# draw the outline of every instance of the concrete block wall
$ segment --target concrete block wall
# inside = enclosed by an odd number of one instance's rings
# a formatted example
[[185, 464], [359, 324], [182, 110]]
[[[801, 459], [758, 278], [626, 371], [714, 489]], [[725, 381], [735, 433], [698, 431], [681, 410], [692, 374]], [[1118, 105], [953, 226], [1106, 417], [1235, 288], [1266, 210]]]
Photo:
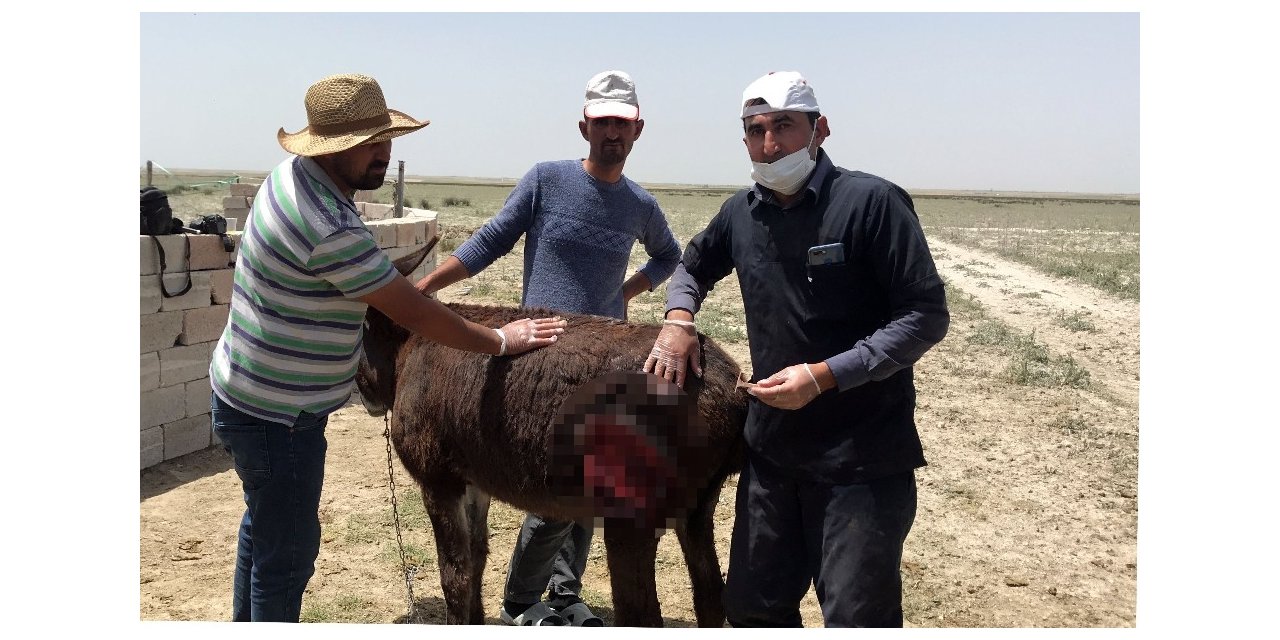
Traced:
[[[238, 254], [241, 232], [230, 233], [236, 248], [228, 254], [218, 236], [189, 235], [163, 236], [140, 236], [140, 469], [218, 444], [212, 433], [209, 411], [210, 385], [207, 373], [212, 354], [228, 319], [235, 260]], [[435, 212], [406, 209], [404, 218], [371, 221], [366, 224], [381, 247], [394, 259], [412, 252], [438, 233]], [[191, 276], [191, 289], [184, 294], [166, 299], [161, 292], [158, 240], [165, 256], [164, 285], [171, 294], [180, 290]], [[437, 252], [433, 251], [409, 279], [415, 282], [435, 267]], [[186, 256], [185, 243], [190, 240], [190, 257]]]

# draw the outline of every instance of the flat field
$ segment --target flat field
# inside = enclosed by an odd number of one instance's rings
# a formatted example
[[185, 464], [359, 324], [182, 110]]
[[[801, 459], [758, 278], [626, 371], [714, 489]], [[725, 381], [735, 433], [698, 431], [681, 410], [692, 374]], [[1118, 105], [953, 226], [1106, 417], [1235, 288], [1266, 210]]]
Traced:
[[[915, 203], [948, 291], [952, 320], [949, 335], [914, 367], [918, 392], [917, 422], [929, 465], [917, 471], [920, 503], [903, 561], [905, 624], [914, 627], [1130, 627], [1135, 626], [1137, 539], [1139, 205], [1136, 198], [1050, 194], [920, 194]], [[335, 413], [328, 428], [329, 452], [322, 505], [323, 547], [304, 601], [304, 621], [320, 622], [404, 623], [408, 609], [391, 505], [384, 426], [355, 403]], [[141, 620], [228, 620], [236, 525], [243, 507], [238, 480], [227, 456], [215, 447], [147, 469], [140, 475]], [[445, 255], [499, 209], [512, 185], [449, 180], [406, 183], [406, 205], [438, 211]], [[433, 540], [416, 488], [397, 460], [393, 463], [404, 543], [420, 568], [413, 581], [416, 619], [440, 623], [443, 611]], [[716, 287], [699, 317], [699, 328], [727, 347], [748, 372], [751, 368], [736, 278], [732, 275]], [[480, 274], [441, 291], [441, 300], [510, 305], [519, 301], [523, 247]], [[653, 188], [682, 246], [713, 216], [729, 191], [709, 189]], [[664, 535], [657, 563], [659, 595], [667, 626], [693, 626], [690, 585], [674, 535]], [[496, 501], [490, 513], [491, 551], [483, 590], [488, 622], [495, 625], [506, 564], [523, 514]], [[612, 620], [608, 570], [598, 540], [590, 555], [583, 596], [606, 621]], [[170, 197], [179, 218], [219, 211], [226, 186], [187, 189]], [[717, 510], [717, 541], [723, 566], [727, 563], [736, 479], [730, 479]], [[665, 297], [661, 287], [632, 301], [630, 320], [656, 322]], [[812, 590], [801, 605], [806, 627], [822, 626], [821, 614]], [[646, 259], [637, 246], [633, 266]], [[390, 203], [390, 187], [376, 195]]]

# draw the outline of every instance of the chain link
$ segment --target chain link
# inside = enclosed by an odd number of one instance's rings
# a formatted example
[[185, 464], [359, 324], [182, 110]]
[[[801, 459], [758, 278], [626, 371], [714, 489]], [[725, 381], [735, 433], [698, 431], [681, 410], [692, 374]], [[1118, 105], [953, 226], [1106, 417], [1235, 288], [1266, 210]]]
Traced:
[[394, 477], [394, 468], [392, 456], [392, 446], [390, 434], [389, 412], [384, 415], [384, 435], [386, 443], [388, 474], [396, 536], [400, 557], [402, 564], [407, 592], [407, 618], [409, 622], [418, 622], [412, 584], [418, 568], [417, 566], [410, 567], [404, 550]]

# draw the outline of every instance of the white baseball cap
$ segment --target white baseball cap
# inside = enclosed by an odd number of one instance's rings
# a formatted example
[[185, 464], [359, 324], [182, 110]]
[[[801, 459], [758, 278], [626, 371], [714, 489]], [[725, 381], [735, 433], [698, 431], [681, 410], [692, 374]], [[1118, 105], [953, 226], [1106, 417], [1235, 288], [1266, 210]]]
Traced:
[[584, 109], [584, 117], [591, 118], [616, 117], [631, 120], [638, 120], [639, 111], [634, 82], [627, 73], [615, 70], [601, 72], [593, 77], [587, 82]]
[[[753, 82], [743, 91], [741, 119], [765, 113], [782, 111], [819, 112], [819, 107], [812, 89], [802, 75], [793, 71], [769, 72]], [[756, 99], [763, 99], [765, 104], [748, 105]]]

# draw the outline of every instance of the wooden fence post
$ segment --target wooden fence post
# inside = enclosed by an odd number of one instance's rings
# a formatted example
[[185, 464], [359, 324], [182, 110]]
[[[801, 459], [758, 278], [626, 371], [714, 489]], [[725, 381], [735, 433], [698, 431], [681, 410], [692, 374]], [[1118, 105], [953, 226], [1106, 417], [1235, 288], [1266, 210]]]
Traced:
[[403, 217], [404, 176], [404, 160], [398, 161], [398, 176], [395, 188], [395, 200], [394, 217], [399, 218]]
[[146, 186], [150, 187], [153, 185], [152, 172], [152, 161], [148, 160], [146, 163]]

